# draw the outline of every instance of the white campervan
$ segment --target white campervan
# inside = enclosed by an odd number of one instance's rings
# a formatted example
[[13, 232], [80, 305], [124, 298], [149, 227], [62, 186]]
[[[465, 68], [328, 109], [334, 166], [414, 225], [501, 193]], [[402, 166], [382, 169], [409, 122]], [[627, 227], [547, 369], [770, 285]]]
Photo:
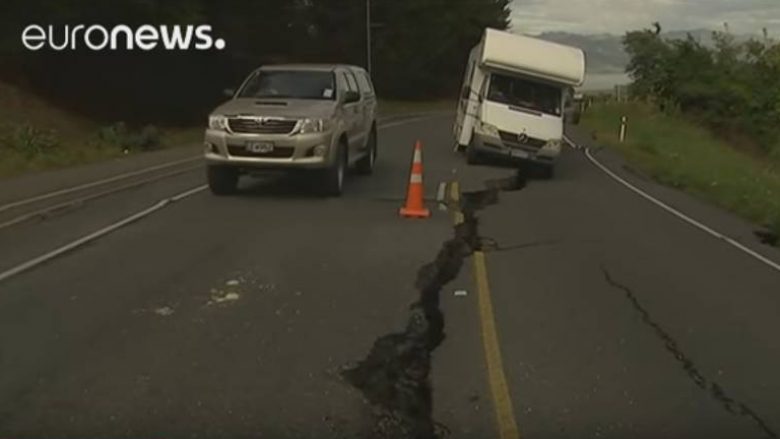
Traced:
[[544, 164], [550, 176], [554, 162], [561, 150], [564, 125], [565, 100], [570, 88], [583, 85], [585, 73], [585, 55], [581, 49], [487, 28], [482, 40], [472, 51], [469, 58], [454, 131], [457, 144], [465, 150], [470, 163], [476, 162], [480, 154], [505, 156]]

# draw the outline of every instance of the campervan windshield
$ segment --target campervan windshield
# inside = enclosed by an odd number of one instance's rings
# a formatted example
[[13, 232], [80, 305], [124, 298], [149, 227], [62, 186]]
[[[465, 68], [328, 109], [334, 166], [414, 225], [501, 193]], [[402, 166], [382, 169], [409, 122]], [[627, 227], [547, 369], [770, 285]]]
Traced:
[[534, 111], [556, 116], [562, 116], [562, 97], [560, 88], [522, 78], [493, 73], [491, 77], [487, 96], [487, 100], [494, 102], [515, 106]]

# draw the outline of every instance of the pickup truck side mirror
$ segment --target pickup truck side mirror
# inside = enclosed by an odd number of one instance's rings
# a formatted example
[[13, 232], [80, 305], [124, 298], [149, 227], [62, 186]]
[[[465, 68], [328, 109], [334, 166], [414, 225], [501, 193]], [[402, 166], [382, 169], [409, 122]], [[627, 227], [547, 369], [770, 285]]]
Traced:
[[344, 97], [344, 103], [352, 103], [357, 102], [360, 100], [361, 96], [359, 92], [353, 91], [346, 91]]
[[225, 88], [227, 89], [223, 89], [223, 94], [224, 96], [232, 98], [235, 94], [235, 89], [229, 88]]

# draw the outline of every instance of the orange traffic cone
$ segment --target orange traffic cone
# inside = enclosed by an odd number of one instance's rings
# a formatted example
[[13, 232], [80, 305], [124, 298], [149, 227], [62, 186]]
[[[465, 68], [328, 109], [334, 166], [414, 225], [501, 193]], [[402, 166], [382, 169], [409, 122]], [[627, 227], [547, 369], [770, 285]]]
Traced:
[[423, 170], [422, 155], [422, 143], [418, 140], [415, 145], [407, 196], [405, 206], [400, 209], [400, 215], [409, 218], [426, 218], [430, 217], [430, 211], [425, 207], [424, 200]]

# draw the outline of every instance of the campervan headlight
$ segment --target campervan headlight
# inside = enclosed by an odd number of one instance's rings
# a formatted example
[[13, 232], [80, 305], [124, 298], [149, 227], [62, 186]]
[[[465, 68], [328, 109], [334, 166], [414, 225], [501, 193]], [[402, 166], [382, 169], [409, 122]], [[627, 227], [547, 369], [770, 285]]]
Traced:
[[487, 135], [493, 137], [499, 137], [499, 131], [497, 127], [491, 124], [484, 122], [480, 121], [477, 126], [478, 130], [481, 134]]
[[562, 140], [558, 139], [552, 139], [548, 141], [547, 141], [543, 148], [556, 151], [560, 151], [560, 150], [562, 146]]

